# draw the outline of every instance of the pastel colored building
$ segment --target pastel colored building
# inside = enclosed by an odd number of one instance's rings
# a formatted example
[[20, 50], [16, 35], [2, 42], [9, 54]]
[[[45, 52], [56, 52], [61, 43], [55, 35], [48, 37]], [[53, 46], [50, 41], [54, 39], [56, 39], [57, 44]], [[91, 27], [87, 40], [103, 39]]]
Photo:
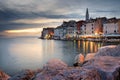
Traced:
[[83, 24], [81, 29], [82, 35], [90, 35], [94, 34], [95, 26], [95, 20], [93, 19], [88, 22], [86, 22]]
[[119, 34], [120, 30], [119, 32], [120, 29], [118, 20], [115, 18], [110, 18], [112, 19], [108, 19], [106, 23], [103, 24], [103, 33], [106, 34]]
[[82, 27], [82, 31], [81, 29], [82, 35], [99, 35], [103, 34], [103, 25], [106, 21], [106, 18], [104, 17], [100, 17], [102, 18], [91, 19], [83, 24]]

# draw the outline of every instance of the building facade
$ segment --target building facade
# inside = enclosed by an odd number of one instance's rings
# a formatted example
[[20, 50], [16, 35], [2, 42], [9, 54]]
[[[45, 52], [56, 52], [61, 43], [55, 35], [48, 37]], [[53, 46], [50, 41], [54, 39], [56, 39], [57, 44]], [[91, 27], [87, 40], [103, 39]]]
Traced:
[[82, 25], [86, 22], [82, 20], [81, 20], [76, 22], [77, 28], [77, 35], [81, 35], [82, 31], [81, 33], [82, 29]]
[[88, 36], [88, 37], [95, 36], [96, 38], [96, 34], [98, 37], [99, 35], [116, 34], [120, 34], [120, 19], [112, 18], [108, 19], [105, 17], [100, 17], [95, 19], [89, 18], [89, 14], [88, 9], [87, 7], [86, 12], [85, 21], [81, 20], [76, 22], [75, 20], [66, 21], [62, 21], [64, 22], [59, 26], [55, 28], [43, 28], [42, 35], [41, 37], [44, 38], [53, 38], [54, 35], [54, 39], [72, 39], [79, 38], [85, 36], [85, 37]]
[[68, 22], [66, 28], [67, 33], [66, 38], [71, 38], [76, 37], [77, 28], [76, 23], [76, 21], [72, 20]]
[[43, 39], [52, 39], [54, 35], [54, 28], [43, 28], [42, 34], [41, 37]]
[[103, 32], [105, 35], [110, 34], [119, 34], [120, 31], [118, 30], [120, 29], [119, 26], [119, 21], [115, 18], [110, 18], [112, 19], [108, 19], [106, 23], [103, 24]]
[[93, 35], [95, 30], [95, 20], [90, 20], [89, 22], [85, 22], [82, 26], [81, 29], [82, 35]]
[[100, 17], [102, 18], [91, 19], [88, 21], [84, 22], [84, 23], [81, 28], [83, 29], [81, 29], [82, 35], [102, 35], [103, 33], [103, 25], [106, 21], [106, 18], [104, 17]]

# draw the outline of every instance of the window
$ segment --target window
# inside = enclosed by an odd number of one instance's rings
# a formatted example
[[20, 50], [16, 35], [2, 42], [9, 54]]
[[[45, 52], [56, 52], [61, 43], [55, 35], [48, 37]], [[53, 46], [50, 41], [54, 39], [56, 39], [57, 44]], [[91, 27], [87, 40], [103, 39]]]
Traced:
[[92, 24], [91, 24], [92, 26], [94, 25]]
[[107, 30], [106, 33], [107, 35]]

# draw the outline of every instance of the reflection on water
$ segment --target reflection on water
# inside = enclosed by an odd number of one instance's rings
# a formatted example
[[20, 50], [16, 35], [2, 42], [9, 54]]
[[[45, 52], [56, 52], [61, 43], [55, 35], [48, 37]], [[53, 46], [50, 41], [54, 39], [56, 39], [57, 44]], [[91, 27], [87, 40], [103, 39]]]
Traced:
[[93, 53], [97, 52], [100, 47], [104, 45], [104, 43], [99, 42], [85, 41], [77, 41], [76, 44], [77, 44], [76, 48], [78, 49], [78, 53], [83, 53], [85, 55], [88, 53]]
[[[53, 58], [57, 58], [62, 60], [71, 66], [74, 62], [74, 58], [77, 54], [82, 53], [85, 55], [88, 53], [92, 53], [97, 52], [98, 48], [105, 45], [110, 45], [111, 43], [91, 42], [89, 41], [67, 41], [49, 40], [43, 40], [30, 37], [32, 38], [0, 38], [0, 69], [1, 69], [6, 72], [12, 75], [24, 69], [37, 69], [42, 67], [48, 61]], [[112, 43], [113, 44], [119, 44], [117, 43]]]

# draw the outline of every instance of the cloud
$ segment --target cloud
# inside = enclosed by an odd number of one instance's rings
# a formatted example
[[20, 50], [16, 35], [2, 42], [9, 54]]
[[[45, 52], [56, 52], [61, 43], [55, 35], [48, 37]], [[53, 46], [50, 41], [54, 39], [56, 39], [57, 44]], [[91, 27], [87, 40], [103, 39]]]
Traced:
[[0, 31], [8, 30], [13, 29], [33, 28], [35, 27], [52, 26], [56, 26], [61, 24], [63, 20], [76, 19], [76, 20], [80, 19], [84, 19], [85, 15], [86, 8], [89, 8], [90, 17], [94, 17], [93, 18], [101, 16], [110, 17], [120, 17], [120, 4], [119, 6], [120, 0], [68, 0], [70, 1], [66, 0], [0, 0]]

